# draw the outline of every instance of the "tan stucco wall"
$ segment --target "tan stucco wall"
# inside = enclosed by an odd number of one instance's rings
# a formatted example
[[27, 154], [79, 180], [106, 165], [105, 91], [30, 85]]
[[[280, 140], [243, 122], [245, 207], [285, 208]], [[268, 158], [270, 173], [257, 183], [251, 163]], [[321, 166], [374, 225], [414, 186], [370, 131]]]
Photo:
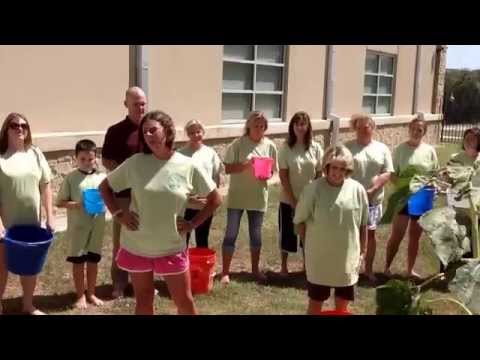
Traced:
[[[124, 91], [128, 84], [128, 71], [129, 65], [128, 46], [43, 46], [0, 46], [0, 94], [1, 98], [0, 115], [2, 120], [9, 111], [23, 111], [32, 123], [36, 142], [48, 151], [71, 149], [77, 139], [90, 136], [101, 146], [104, 130], [125, 115], [123, 104]], [[149, 73], [149, 109], [163, 109], [171, 114], [180, 129], [188, 119], [198, 118], [210, 128], [207, 133], [207, 138], [230, 138], [237, 135], [243, 126], [225, 126], [221, 124], [222, 65], [223, 45], [163, 45], [148, 47]], [[364, 77], [365, 55], [367, 49], [398, 55], [396, 74], [394, 115], [410, 114], [412, 106], [416, 45], [336, 45], [334, 113], [342, 117], [348, 117], [354, 112], [361, 111]], [[286, 99], [286, 122], [298, 110], [307, 110], [313, 119], [322, 119], [324, 100], [326, 45], [290, 45], [289, 50]], [[432, 100], [434, 67], [433, 60], [435, 45], [424, 45], [422, 49], [422, 66], [420, 88], [419, 110], [429, 114]], [[271, 131], [277, 134], [286, 132], [286, 124], [272, 124]]]
[[9, 46], [1, 45], [0, 50], [0, 119], [3, 120], [9, 112], [23, 112], [31, 123], [34, 132], [82, 131], [103, 130], [109, 125], [121, 119], [125, 112], [123, 105], [124, 92], [128, 85], [128, 46], [82, 46], [78, 45], [70, 46], [61, 45], [55, 46], [40, 45], [36, 46]]
[[435, 69], [435, 46], [431, 45], [422, 45], [421, 58], [420, 85], [419, 90], [418, 111], [425, 112], [432, 112], [432, 101], [434, 81]]
[[[411, 114], [412, 110], [415, 67], [416, 45], [410, 45], [336, 45], [335, 50], [335, 83], [333, 112], [342, 117], [362, 110], [362, 103], [366, 49], [370, 50], [397, 55], [397, 60], [394, 95], [394, 104], [393, 115]], [[420, 77], [419, 102], [418, 111], [429, 113], [431, 109], [433, 89], [434, 73], [435, 69], [434, 65], [435, 45], [423, 45], [422, 50], [422, 55]]]
[[402, 46], [398, 45], [367, 45], [367, 49], [373, 51], [391, 54], [398, 54], [399, 51]]
[[290, 119], [295, 112], [302, 110], [308, 112], [312, 119], [322, 119], [324, 102], [326, 45], [290, 45], [289, 50], [288, 73], [286, 100], [286, 122]]
[[341, 117], [348, 116], [354, 113], [362, 110], [362, 98], [364, 82], [364, 72], [366, 52], [366, 45], [335, 45], [335, 79], [333, 107], [333, 113]]
[[394, 98], [394, 114], [411, 114], [412, 112], [414, 88], [416, 47], [415, 45], [407, 45], [399, 47], [397, 59]]
[[223, 45], [161, 45], [148, 47], [149, 67], [149, 110], [160, 109], [170, 114], [177, 125], [181, 126], [191, 119], [195, 118], [206, 124], [218, 124], [221, 119], [222, 75]]

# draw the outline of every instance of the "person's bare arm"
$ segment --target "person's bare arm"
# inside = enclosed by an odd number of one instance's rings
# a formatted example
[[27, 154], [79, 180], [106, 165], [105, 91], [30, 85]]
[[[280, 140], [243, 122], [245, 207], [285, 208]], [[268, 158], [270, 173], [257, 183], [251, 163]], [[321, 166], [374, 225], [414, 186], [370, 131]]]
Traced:
[[138, 215], [130, 210], [123, 210], [118, 204], [115, 198], [113, 190], [110, 186], [107, 178], [105, 178], [100, 185], [99, 188], [101, 194], [106, 206], [111, 213], [117, 220], [119, 222], [130, 230], [134, 231], [138, 229], [139, 223]]
[[247, 169], [252, 167], [252, 160], [248, 160], [246, 161], [241, 163], [237, 163], [225, 164], [225, 170], [226, 174], [229, 174], [240, 173], [246, 170]]
[[373, 180], [372, 181], [373, 185], [367, 190], [367, 194], [369, 197], [371, 196], [380, 189], [385, 186], [386, 183], [390, 180], [392, 173], [388, 172], [386, 172], [379, 175], [375, 176]]
[[102, 163], [105, 168], [109, 171], [113, 171], [119, 165], [116, 161], [103, 157], [102, 158]]
[[40, 185], [40, 189], [42, 201], [44, 207], [46, 211], [46, 217], [47, 227], [52, 231], [56, 230], [55, 229], [54, 225], [53, 204], [53, 195], [51, 185], [50, 183], [44, 183]]
[[[207, 203], [207, 197], [203, 197], [195, 195], [194, 196], [190, 196], [189, 199], [188, 205], [191, 206], [205, 206]], [[223, 176], [219, 172], [213, 179], [218, 189], [223, 185]]]
[[302, 244], [304, 244], [306, 233], [306, 225], [303, 221], [303, 223], [299, 223], [297, 226], [298, 235]]
[[360, 229], [360, 259], [358, 267], [358, 272], [363, 266], [365, 261], [365, 257], [367, 249], [367, 225], [361, 225], [359, 231]]
[[281, 183], [282, 186], [292, 207], [295, 208], [297, 203], [297, 200], [294, 195], [293, 192], [289, 179], [289, 170], [287, 169], [280, 169], [279, 174], [280, 179]]
[[1, 206], [0, 207], [0, 238], [4, 236], [6, 230], [3, 223], [3, 210]]
[[203, 223], [206, 219], [210, 217], [216, 209], [220, 206], [222, 202], [222, 198], [217, 189], [215, 189], [209, 193], [206, 198], [206, 204], [194, 217], [191, 221], [186, 221], [180, 218], [177, 221], [177, 225], [179, 233], [185, 233], [190, 232]]
[[219, 172], [215, 178], [214, 180], [217, 186], [217, 188], [219, 188], [223, 185], [224, 181], [223, 175]]
[[82, 208], [82, 206], [81, 202], [79, 202], [68, 200], [62, 200], [57, 203], [56, 206], [60, 208], [73, 209], [77, 209]]
[[367, 225], [360, 225], [360, 253], [361, 255], [365, 255], [367, 248]]

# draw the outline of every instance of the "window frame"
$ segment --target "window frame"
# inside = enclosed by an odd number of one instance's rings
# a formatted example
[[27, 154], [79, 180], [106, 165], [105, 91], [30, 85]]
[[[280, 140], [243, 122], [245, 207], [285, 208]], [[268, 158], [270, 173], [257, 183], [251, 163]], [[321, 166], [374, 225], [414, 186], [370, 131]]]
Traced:
[[[363, 84], [362, 99], [362, 111], [366, 111], [363, 108], [363, 102], [365, 97], [375, 97], [375, 113], [370, 113], [368, 114], [374, 117], [391, 116], [394, 114], [395, 90], [396, 86], [398, 55], [396, 54], [389, 53], [378, 51], [367, 50], [365, 59], [364, 68]], [[393, 59], [393, 70], [392, 74], [381, 73], [380, 71], [382, 62], [381, 61], [381, 57], [389, 57]], [[376, 89], [376, 93], [365, 93], [365, 80], [367, 75], [377, 77]], [[380, 84], [381, 77], [388, 78], [392, 79], [391, 93], [387, 94], [382, 94], [378, 93]], [[378, 103], [379, 98], [383, 97], [390, 98], [390, 113], [377, 113]], [[376, 73], [368, 72], [366, 68], [367, 58], [368, 55], [374, 55], [378, 57], [378, 67]]]
[[[269, 118], [269, 122], [280, 122], [284, 121], [285, 115], [285, 102], [287, 90], [287, 76], [289, 45], [283, 45], [283, 56], [282, 63], [273, 63], [257, 60], [258, 50], [258, 45], [249, 45], [254, 47], [253, 52], [253, 60], [243, 60], [225, 57], [225, 44], [223, 47], [222, 70], [222, 96], [223, 98], [223, 94], [251, 94], [251, 108], [249, 112], [256, 110], [256, 95], [271, 95], [280, 96], [280, 118]], [[223, 78], [224, 64], [225, 62], [241, 64], [248, 64], [253, 66], [252, 76], [253, 76], [252, 90], [246, 90], [224, 89], [223, 86]], [[257, 70], [257, 66], [264, 66], [280, 68], [282, 69], [281, 81], [282, 85], [280, 91], [268, 91], [256, 90]], [[222, 115], [221, 124], [241, 124], [245, 123], [246, 119], [224, 119]], [[222, 99], [221, 106], [221, 112], [223, 112], [223, 99]]]

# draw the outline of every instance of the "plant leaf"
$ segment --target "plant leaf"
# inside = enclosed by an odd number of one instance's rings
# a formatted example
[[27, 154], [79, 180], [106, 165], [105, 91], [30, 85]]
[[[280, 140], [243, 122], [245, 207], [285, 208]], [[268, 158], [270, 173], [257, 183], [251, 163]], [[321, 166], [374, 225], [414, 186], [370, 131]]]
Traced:
[[390, 196], [386, 210], [381, 219], [380, 224], [389, 224], [392, 222], [393, 218], [402, 208], [406, 206], [410, 193], [409, 189], [408, 185], [396, 189], [394, 193]]
[[415, 175], [411, 180], [409, 184], [409, 188], [411, 193], [414, 193], [418, 191], [425, 186], [430, 184], [432, 181], [432, 177], [427, 176], [423, 175]]
[[410, 314], [414, 292], [412, 283], [395, 279], [391, 279], [386, 284], [376, 288], [376, 301], [377, 309], [376, 311], [377, 315], [406, 315]]
[[475, 173], [474, 167], [468, 166], [446, 166], [446, 176], [448, 181], [452, 186], [453, 191], [460, 191], [465, 192], [471, 185], [471, 181]]
[[449, 285], [449, 289], [473, 312], [480, 315], [480, 259], [475, 259], [473, 260], [467, 260], [467, 263], [458, 268], [454, 278]]
[[419, 223], [431, 241], [436, 254], [444, 266], [448, 266], [449, 263], [460, 260], [464, 254], [470, 251], [470, 241], [467, 236], [467, 228], [463, 225], [459, 225], [455, 219], [456, 213], [452, 208], [446, 207], [442, 207], [433, 209], [425, 214], [419, 219]]

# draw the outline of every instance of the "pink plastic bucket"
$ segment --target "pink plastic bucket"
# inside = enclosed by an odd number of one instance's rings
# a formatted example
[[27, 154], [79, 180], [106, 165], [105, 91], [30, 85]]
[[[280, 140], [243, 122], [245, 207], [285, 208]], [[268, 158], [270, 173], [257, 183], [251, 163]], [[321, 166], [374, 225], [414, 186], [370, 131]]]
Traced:
[[262, 180], [267, 180], [271, 178], [272, 174], [273, 160], [272, 158], [264, 157], [254, 157], [253, 160], [254, 174], [257, 179]]

